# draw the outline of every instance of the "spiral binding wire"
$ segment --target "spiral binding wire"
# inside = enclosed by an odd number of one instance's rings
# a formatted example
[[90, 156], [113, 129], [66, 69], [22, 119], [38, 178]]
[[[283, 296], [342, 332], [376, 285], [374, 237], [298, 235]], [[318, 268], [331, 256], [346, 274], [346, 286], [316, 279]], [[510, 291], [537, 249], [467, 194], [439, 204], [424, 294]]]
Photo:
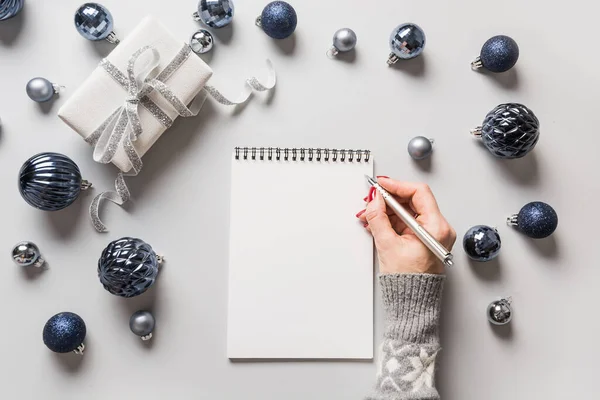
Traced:
[[274, 160], [279, 161], [307, 161], [311, 162], [315, 161], [320, 162], [369, 162], [372, 153], [368, 150], [337, 149], [319, 148], [299, 148], [247, 147], [235, 147], [235, 160], [251, 160], [270, 161]]

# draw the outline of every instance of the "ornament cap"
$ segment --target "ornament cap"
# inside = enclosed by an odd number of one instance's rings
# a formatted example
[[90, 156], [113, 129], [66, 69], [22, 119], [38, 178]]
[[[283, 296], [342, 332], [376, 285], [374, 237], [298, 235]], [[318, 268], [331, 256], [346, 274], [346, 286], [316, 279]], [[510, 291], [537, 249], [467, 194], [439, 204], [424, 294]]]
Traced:
[[153, 336], [153, 334], [151, 333], [147, 334], [149, 335], [141, 336], [141, 338], [143, 341], [147, 341], [151, 339]]
[[73, 352], [78, 355], [83, 355], [85, 348], [85, 346], [82, 342]]
[[262, 28], [262, 16], [258, 16], [255, 20], [255, 25]]
[[192, 15], [193, 20], [197, 21], [197, 22], [201, 21], [201, 18], [198, 12], [194, 12]]
[[478, 126], [470, 131], [473, 136], [477, 138], [481, 138], [483, 134], [483, 128], [482, 126]]
[[475, 60], [471, 62], [471, 67], [474, 71], [483, 67], [483, 63], [480, 56], [477, 56]]
[[162, 263], [163, 265], [165, 261], [165, 257], [162, 255], [157, 255], [157, 261], [160, 267], [161, 265], [162, 267]]
[[90, 189], [93, 185], [92, 183], [84, 179], [84, 180], [81, 181], [81, 190], [85, 190], [83, 191]]
[[339, 50], [334, 46], [332, 46], [326, 53], [326, 55], [330, 58], [332, 58], [338, 55], [339, 54]]
[[107, 37], [106, 36], [106, 41], [107, 41], [112, 44], [118, 45], [120, 43], [120, 39], [119, 39], [114, 31], [111, 31]]
[[507, 218], [507, 225], [510, 226], [518, 226], [518, 214], [514, 214], [508, 217]]
[[43, 267], [46, 262], [45, 259], [44, 260], [41, 256], [34, 262], [33, 266], [37, 268], [39, 268]]
[[398, 62], [400, 58], [396, 55], [394, 53], [390, 53], [390, 54], [387, 61], [388, 66], [390, 66]]

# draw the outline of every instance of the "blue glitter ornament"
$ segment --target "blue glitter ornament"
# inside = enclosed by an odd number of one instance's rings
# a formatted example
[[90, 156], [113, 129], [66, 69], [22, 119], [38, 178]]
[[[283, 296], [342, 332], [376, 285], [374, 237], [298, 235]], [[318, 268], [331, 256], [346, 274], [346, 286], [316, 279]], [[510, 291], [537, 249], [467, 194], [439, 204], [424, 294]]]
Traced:
[[390, 48], [392, 52], [387, 61], [388, 65], [392, 65], [401, 60], [406, 60], [414, 58], [418, 56], [423, 52], [426, 42], [426, 37], [424, 32], [418, 25], [410, 23], [404, 23], [395, 28], [390, 37]]
[[0, 21], [3, 21], [12, 18], [21, 12], [24, 5], [24, 0], [0, 0]]
[[158, 274], [159, 267], [162, 257], [156, 255], [156, 254], [150, 245], [139, 239], [125, 237], [118, 240], [111, 242], [103, 251], [98, 263], [98, 274], [100, 281], [106, 290], [115, 295], [127, 298], [138, 296], [146, 291], [154, 284]]
[[43, 340], [45, 345], [52, 351], [58, 353], [68, 353], [72, 351], [79, 355], [83, 354], [85, 347], [83, 343], [86, 336], [86, 327], [85, 323], [81, 317], [74, 313], [68, 312], [62, 312], [51, 317], [44, 326], [43, 333]]
[[463, 247], [468, 256], [475, 261], [484, 262], [489, 261], [497, 257], [501, 248], [501, 240], [497, 231], [493, 228], [483, 225], [477, 225], [468, 230], [463, 239]]
[[197, 21], [201, 21], [208, 26], [215, 28], [221, 28], [231, 23], [234, 15], [234, 5], [232, 0], [200, 0], [198, 6], [198, 11], [193, 14], [193, 18]]
[[269, 36], [275, 39], [285, 39], [293, 34], [297, 25], [297, 15], [295, 9], [289, 4], [283, 1], [275, 1], [268, 4], [263, 10], [261, 15], [256, 20], [256, 24]]
[[510, 103], [506, 104], [501, 104], [488, 113], [482, 125], [472, 130], [471, 133], [475, 136], [482, 139], [484, 144], [489, 151], [497, 157], [505, 159], [513, 159], [523, 157], [534, 149], [539, 139], [540, 131], [540, 125], [539, 121], [532, 110], [521, 104], [515, 103]]
[[107, 8], [97, 3], [85, 3], [76, 11], [74, 19], [76, 29], [84, 38], [93, 41], [97, 41], [106, 40], [113, 44], [117, 44], [120, 42], [113, 30], [114, 22], [112, 15]]
[[522, 207], [518, 214], [515, 214], [507, 218], [507, 224], [510, 226], [515, 226], [522, 232], [530, 238], [539, 239], [545, 238], [554, 233], [558, 225], [558, 216], [555, 210], [549, 205], [543, 202], [536, 201], [529, 203]]
[[499, 73], [507, 71], [515, 65], [519, 57], [519, 48], [516, 42], [510, 37], [502, 35], [498, 35], [493, 37], [486, 41], [481, 50], [480, 55], [471, 64], [473, 69], [485, 68], [490, 71], [495, 73]]
[[34, 207], [44, 211], [57, 211], [66, 208], [76, 200], [82, 190], [88, 189], [91, 185], [88, 181], [82, 180], [79, 167], [68, 157], [60, 153], [39, 153], [32, 157], [23, 164], [19, 173], [19, 186], [20, 194], [27, 203]]

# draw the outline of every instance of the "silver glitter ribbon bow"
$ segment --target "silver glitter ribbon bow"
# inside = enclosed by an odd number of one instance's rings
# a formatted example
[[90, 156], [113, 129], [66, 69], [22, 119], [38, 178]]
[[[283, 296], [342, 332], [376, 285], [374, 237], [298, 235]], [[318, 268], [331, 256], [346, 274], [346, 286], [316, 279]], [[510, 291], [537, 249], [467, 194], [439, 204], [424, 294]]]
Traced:
[[[237, 100], [229, 100], [214, 87], [206, 85], [198, 96], [187, 107], [164, 82], [184, 63], [191, 54], [191, 48], [185, 44], [182, 49], [162, 72], [157, 73], [160, 57], [159, 51], [149, 45], [135, 52], [129, 60], [126, 76], [106, 58], [99, 64], [107, 73], [127, 91], [127, 97], [123, 105], [117, 108], [85, 141], [94, 146], [93, 158], [97, 162], [104, 164], [111, 163], [118, 149], [123, 149], [131, 165], [131, 170], [127, 173], [119, 172], [115, 182], [115, 191], [103, 192], [95, 197], [90, 206], [90, 217], [95, 228], [99, 233], [108, 231], [99, 216], [99, 208], [102, 201], [107, 200], [121, 206], [130, 200], [131, 194], [125, 182], [125, 176], [136, 176], [142, 170], [143, 164], [141, 158], [134, 147], [134, 143], [143, 132], [138, 111], [140, 105], [144, 107], [168, 129], [174, 122], [161, 108], [148, 97], [154, 91], [161, 95], [181, 117], [192, 117], [198, 114], [207, 96], [210, 95], [218, 102], [225, 105], [238, 105], [247, 101], [253, 90], [264, 91], [272, 89], [276, 83], [275, 73], [271, 62], [267, 60], [269, 71], [269, 82], [265, 85], [253, 77], [247, 80], [244, 90]], [[151, 52], [151, 60], [143, 65], [139, 74], [135, 72], [140, 57], [147, 52]]]

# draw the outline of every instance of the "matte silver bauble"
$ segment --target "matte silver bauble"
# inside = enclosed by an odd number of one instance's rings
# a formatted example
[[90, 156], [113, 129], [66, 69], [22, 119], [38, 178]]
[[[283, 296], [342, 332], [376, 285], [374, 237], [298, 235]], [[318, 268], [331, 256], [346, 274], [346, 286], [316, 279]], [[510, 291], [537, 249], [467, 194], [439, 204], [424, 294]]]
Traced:
[[129, 324], [131, 331], [145, 341], [151, 339], [153, 335], [152, 333], [155, 327], [155, 319], [152, 313], [148, 311], [137, 311], [132, 315], [130, 319]]
[[59, 92], [60, 86], [52, 83], [48, 79], [37, 77], [32, 79], [27, 83], [26, 88], [27, 95], [34, 101], [40, 103], [48, 102]]
[[346, 52], [350, 51], [356, 47], [357, 41], [357, 36], [355, 32], [351, 29], [347, 28], [342, 28], [335, 32], [333, 39], [333, 44], [327, 54], [330, 56], [336, 56], [340, 52]]
[[493, 302], [489, 305], [487, 311], [487, 315], [489, 322], [495, 325], [505, 325], [509, 323], [512, 319], [513, 315], [513, 311], [511, 305], [511, 299], [502, 299]]
[[427, 158], [432, 154], [433, 150], [433, 140], [422, 136], [418, 136], [412, 139], [411, 139], [408, 145], [408, 152], [411, 157], [416, 160], [421, 160]]
[[191, 36], [190, 42], [190, 46], [193, 51], [198, 54], [203, 54], [209, 52], [213, 48], [214, 40], [212, 34], [208, 31], [204, 29], [200, 29]]
[[12, 256], [13, 260], [17, 265], [25, 267], [33, 266], [38, 268], [44, 265], [45, 261], [42, 257], [39, 249], [34, 243], [27, 241], [23, 241], [14, 246], [12, 252]]

